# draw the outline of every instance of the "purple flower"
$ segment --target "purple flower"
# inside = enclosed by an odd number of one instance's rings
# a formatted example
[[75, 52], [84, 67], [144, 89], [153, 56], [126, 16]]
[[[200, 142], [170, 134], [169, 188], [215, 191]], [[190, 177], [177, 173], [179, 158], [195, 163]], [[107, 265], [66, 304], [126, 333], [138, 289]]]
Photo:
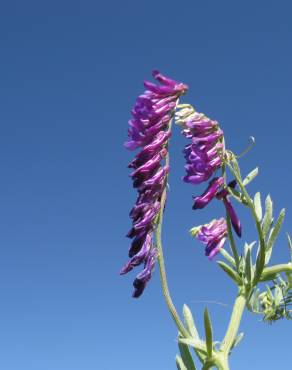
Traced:
[[209, 182], [209, 185], [205, 192], [200, 196], [193, 197], [194, 201], [193, 209], [201, 209], [208, 205], [211, 201], [216, 195], [221, 186], [224, 184], [224, 178], [222, 177], [217, 177], [215, 178]]
[[223, 136], [223, 132], [219, 127], [218, 122], [211, 120], [203, 114], [196, 112], [190, 108], [186, 109], [182, 109], [177, 115], [177, 121], [183, 128], [182, 133], [189, 139], [191, 139], [191, 143], [185, 146], [184, 153], [186, 161], [185, 170], [186, 168], [186, 176], [183, 177], [183, 180], [188, 183], [197, 184], [209, 180], [216, 170], [222, 166], [222, 161], [224, 153]]
[[133, 283], [134, 288], [133, 297], [136, 298], [140, 297], [144, 290], [151, 277], [155, 264], [157, 257], [157, 249], [153, 247], [145, 260], [144, 267], [144, 269], [137, 276]]
[[154, 136], [167, 128], [177, 103], [179, 96], [185, 93], [188, 89], [187, 85], [177, 82], [166, 77], [157, 71], [153, 71], [152, 76], [163, 85], [158, 85], [147, 81], [143, 82], [147, 90], [137, 98], [136, 104], [132, 110], [132, 114], [133, 118], [129, 121], [129, 129], [128, 133], [129, 139], [125, 144], [126, 148], [133, 150], [139, 147], [143, 147], [153, 142]]
[[239, 237], [241, 237], [242, 232], [242, 228], [241, 223], [228, 197], [224, 197], [223, 200], [226, 210], [229, 216], [234, 230]]
[[227, 238], [227, 227], [226, 220], [223, 218], [211, 221], [209, 224], [204, 225], [196, 232], [195, 236], [206, 245], [205, 251], [205, 255], [211, 260], [219, 251], [223, 246]]
[[135, 105], [131, 112], [133, 118], [129, 121], [128, 140], [125, 144], [126, 148], [132, 150], [141, 147], [140, 151], [128, 167], [133, 169], [131, 176], [133, 183], [133, 187], [137, 189], [138, 195], [136, 202], [130, 213], [132, 221], [132, 227], [126, 236], [133, 239], [129, 251], [130, 259], [121, 270], [120, 274], [126, 274], [135, 267], [144, 263], [144, 268], [134, 281], [134, 289], [133, 297], [139, 297], [142, 293], [151, 277], [157, 255], [156, 249], [153, 242], [153, 233], [156, 227], [161, 207], [161, 198], [166, 186], [169, 167], [162, 163], [168, 152], [168, 142], [171, 135], [169, 131], [169, 124], [174, 114], [174, 110], [178, 102], [179, 97], [187, 91], [187, 86], [164, 76], [159, 71], [153, 71], [152, 76], [161, 84], [154, 84], [145, 80], [144, 85], [147, 90], [137, 98]]
[[[229, 216], [234, 230], [239, 237], [241, 237], [242, 232], [242, 228], [241, 223], [235, 211], [229, 198], [229, 194], [227, 190], [223, 188], [223, 190], [218, 193], [217, 192], [216, 198], [223, 201], [224, 204], [227, 212]], [[236, 184], [236, 180], [232, 180], [228, 185], [229, 188], [235, 188], [237, 183]]]

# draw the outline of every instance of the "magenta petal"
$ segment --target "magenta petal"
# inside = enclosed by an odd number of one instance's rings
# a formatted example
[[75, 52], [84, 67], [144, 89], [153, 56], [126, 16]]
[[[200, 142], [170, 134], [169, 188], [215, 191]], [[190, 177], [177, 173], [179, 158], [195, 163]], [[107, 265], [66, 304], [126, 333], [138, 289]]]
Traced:
[[239, 237], [241, 237], [242, 233], [242, 228], [241, 223], [230, 201], [226, 196], [223, 200], [225, 206], [228, 214], [229, 216], [234, 230]]
[[211, 202], [211, 201], [216, 195], [221, 186], [224, 184], [224, 178], [222, 177], [217, 177], [210, 181], [209, 185], [205, 192], [200, 196], [198, 196], [194, 197], [194, 203], [193, 208], [194, 210], [203, 208]]

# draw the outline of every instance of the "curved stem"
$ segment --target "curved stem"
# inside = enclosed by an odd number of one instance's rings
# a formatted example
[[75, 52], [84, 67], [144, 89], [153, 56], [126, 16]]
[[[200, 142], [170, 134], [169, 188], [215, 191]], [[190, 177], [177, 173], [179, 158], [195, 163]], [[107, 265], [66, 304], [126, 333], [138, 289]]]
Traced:
[[261, 281], [269, 280], [273, 280], [275, 276], [276, 275], [280, 273], [292, 273], [292, 263], [289, 263], [285, 264], [280, 264], [273, 266], [264, 268], [263, 273], [262, 271]]
[[[180, 318], [174, 305], [169, 291], [165, 267], [163, 251], [161, 236], [162, 230], [163, 217], [166, 200], [167, 188], [164, 189], [161, 199], [160, 211], [159, 215], [158, 222], [155, 234], [156, 238], [156, 245], [158, 253], [158, 262], [160, 273], [161, 284], [163, 293], [167, 306], [176, 325], [178, 329], [182, 336], [186, 338], [190, 337], [189, 333], [185, 328]], [[169, 153], [167, 153], [165, 160], [166, 166], [169, 166]], [[172, 119], [169, 124], [168, 131], [170, 131], [172, 124]]]
[[186, 338], [190, 337], [181, 320], [172, 301], [169, 291], [167, 281], [165, 266], [163, 252], [161, 237], [162, 228], [163, 214], [166, 198], [166, 189], [165, 189], [162, 196], [161, 201], [161, 208], [160, 212], [158, 225], [156, 231], [156, 239], [158, 254], [158, 261], [160, 273], [161, 282], [163, 293], [166, 303], [174, 321], [175, 321], [177, 327], [180, 333]]

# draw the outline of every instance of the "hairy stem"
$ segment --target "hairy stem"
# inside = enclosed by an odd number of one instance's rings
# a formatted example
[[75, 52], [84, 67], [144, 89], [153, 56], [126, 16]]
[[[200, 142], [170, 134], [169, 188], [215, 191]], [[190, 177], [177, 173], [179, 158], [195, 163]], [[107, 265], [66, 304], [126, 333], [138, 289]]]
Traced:
[[[161, 198], [161, 203], [159, 216], [158, 223], [155, 234], [156, 238], [156, 243], [158, 254], [158, 261], [160, 273], [161, 284], [163, 293], [167, 306], [176, 325], [178, 329], [182, 336], [186, 338], [190, 337], [190, 335], [184, 326], [180, 318], [174, 305], [169, 291], [165, 267], [163, 251], [161, 234], [162, 234], [163, 217], [166, 199], [167, 193], [166, 187]], [[169, 167], [169, 152], [165, 159], [165, 164]], [[172, 124], [172, 119], [169, 124], [168, 131], [170, 131]]]
[[160, 212], [158, 225], [156, 231], [156, 239], [158, 254], [158, 260], [162, 289], [165, 300], [169, 310], [176, 325], [180, 333], [186, 338], [190, 337], [189, 333], [188, 333], [183, 324], [176, 310], [169, 292], [167, 280], [164, 260], [162, 244], [161, 237], [163, 217], [163, 213], [166, 199], [166, 188], [162, 195], [161, 202], [161, 208]]

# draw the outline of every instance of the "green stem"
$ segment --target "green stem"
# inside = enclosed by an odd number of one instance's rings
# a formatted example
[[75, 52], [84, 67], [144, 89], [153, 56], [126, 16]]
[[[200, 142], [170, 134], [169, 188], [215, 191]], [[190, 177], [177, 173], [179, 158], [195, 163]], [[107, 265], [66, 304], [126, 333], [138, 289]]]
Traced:
[[269, 277], [271, 277], [271, 281], [273, 279], [276, 274], [283, 273], [287, 273], [292, 272], [292, 263], [288, 263], [286, 264], [280, 264], [273, 266], [264, 268], [263, 272], [262, 273], [261, 280], [270, 280]]
[[[229, 212], [226, 212], [226, 216], [227, 226], [228, 236], [230, 245], [235, 261], [235, 263], [238, 270], [239, 266], [239, 261], [240, 263], [239, 256], [237, 250], [236, 244], [234, 239], [232, 229], [230, 217], [228, 213]], [[226, 166], [227, 165], [223, 164], [222, 169], [222, 177], [224, 178], [225, 186], [227, 186], [226, 171]], [[223, 140], [224, 150], [225, 148], [225, 143]]]
[[246, 303], [246, 299], [245, 294], [242, 293], [244, 292], [240, 292], [237, 297], [235, 301], [231, 317], [226, 334], [224, 338], [221, 346], [220, 351], [221, 352], [227, 357], [233, 344], [237, 334]]
[[222, 357], [218, 357], [217, 361], [215, 361], [215, 364], [218, 370], [229, 370], [228, 356], [220, 356]]
[[233, 235], [231, 223], [230, 217], [226, 211], [226, 219], [227, 225], [228, 237], [230, 245], [235, 261], [235, 263], [238, 270], [239, 266], [239, 262], [240, 264], [239, 256], [237, 250], [237, 249]]
[[[188, 338], [190, 337], [190, 335], [184, 326], [180, 318], [174, 305], [169, 291], [165, 267], [163, 251], [161, 233], [162, 235], [162, 229], [163, 217], [167, 192], [166, 187], [162, 195], [160, 203], [160, 211], [159, 215], [158, 222], [155, 234], [156, 238], [156, 245], [158, 253], [158, 262], [160, 274], [161, 284], [163, 293], [167, 306], [176, 325], [179, 331], [183, 337]], [[167, 153], [165, 160], [166, 166], [169, 166], [169, 153]], [[172, 119], [169, 124], [168, 131], [171, 131]]]
[[259, 268], [256, 269], [256, 275], [254, 278], [253, 285], [255, 286], [258, 282], [261, 276], [261, 274], [264, 268], [265, 262], [265, 239], [263, 235], [260, 221], [257, 216], [253, 202], [243, 184], [241, 180], [234, 169], [233, 168], [228, 162], [227, 164], [231, 172], [236, 179], [239, 186], [245, 198], [246, 198], [247, 204], [251, 211], [253, 217], [255, 221], [257, 231], [259, 238], [260, 246], [259, 253], [260, 251], [259, 262]]
[[156, 241], [158, 253], [158, 260], [162, 289], [165, 300], [169, 310], [176, 325], [180, 333], [186, 338], [190, 337], [181, 320], [172, 301], [168, 287], [165, 266], [163, 252], [161, 237], [163, 217], [163, 213], [166, 199], [166, 189], [165, 189], [162, 196], [161, 201], [161, 208], [160, 212], [158, 225], [156, 231]]

